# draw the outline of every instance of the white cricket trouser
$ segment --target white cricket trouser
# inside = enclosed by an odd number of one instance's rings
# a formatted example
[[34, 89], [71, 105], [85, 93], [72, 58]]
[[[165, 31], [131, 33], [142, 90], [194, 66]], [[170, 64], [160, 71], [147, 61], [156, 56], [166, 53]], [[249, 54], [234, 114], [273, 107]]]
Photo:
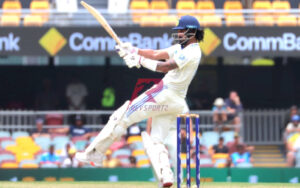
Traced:
[[123, 121], [126, 127], [143, 120], [152, 117], [152, 122], [151, 135], [150, 135], [154, 142], [158, 142], [163, 143], [169, 132], [172, 128], [176, 130], [176, 119], [177, 115], [183, 113], [186, 108], [186, 104], [185, 99], [179, 96], [173, 91], [169, 89], [163, 85], [163, 80], [160, 83], [154, 86], [133, 100], [129, 107], [124, 116]]
[[[169, 89], [163, 85], [163, 80], [160, 83], [154, 86], [133, 100], [129, 107], [124, 116], [123, 121], [127, 127], [137, 122], [139, 122], [150, 117], [152, 118], [151, 132], [150, 136], [154, 142], [163, 144], [167, 147], [172, 164], [171, 164], [176, 172], [177, 170], [177, 151], [176, 126], [177, 114], [188, 113], [188, 108], [186, 102], [184, 98], [179, 96], [173, 91]], [[175, 179], [177, 175], [175, 174]]]
[[[125, 114], [123, 121], [127, 127], [137, 122], [139, 122], [152, 116], [151, 134], [150, 135], [153, 141], [155, 142], [164, 144], [168, 149], [169, 154], [172, 162], [172, 165], [176, 173], [177, 167], [176, 156], [177, 155], [176, 122], [178, 114], [187, 113], [188, 109], [185, 99], [179, 96], [173, 91], [169, 89], [163, 85], [163, 80], [160, 83], [154, 86], [133, 100]], [[175, 172], [175, 177], [176, 179], [176, 174]]]

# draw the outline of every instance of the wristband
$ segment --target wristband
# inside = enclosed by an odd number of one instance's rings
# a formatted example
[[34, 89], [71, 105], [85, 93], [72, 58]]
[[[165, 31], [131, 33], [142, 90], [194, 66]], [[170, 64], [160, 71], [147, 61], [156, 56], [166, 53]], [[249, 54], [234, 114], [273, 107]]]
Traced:
[[145, 58], [141, 56], [139, 63], [144, 67], [150, 70], [155, 71], [156, 71], [157, 66], [158, 62], [158, 61]]

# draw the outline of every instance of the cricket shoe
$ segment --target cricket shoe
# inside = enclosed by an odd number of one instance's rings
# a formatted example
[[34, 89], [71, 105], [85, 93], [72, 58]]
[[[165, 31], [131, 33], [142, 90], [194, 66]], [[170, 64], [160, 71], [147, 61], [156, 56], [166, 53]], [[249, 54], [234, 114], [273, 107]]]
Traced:
[[168, 168], [164, 168], [162, 171], [162, 183], [164, 188], [167, 188], [172, 186], [174, 181], [174, 178], [172, 170]]
[[77, 152], [75, 156], [76, 159], [81, 162], [91, 164], [93, 166], [101, 167], [102, 166], [102, 162], [105, 156], [99, 152], [95, 151], [87, 153], [85, 152]]

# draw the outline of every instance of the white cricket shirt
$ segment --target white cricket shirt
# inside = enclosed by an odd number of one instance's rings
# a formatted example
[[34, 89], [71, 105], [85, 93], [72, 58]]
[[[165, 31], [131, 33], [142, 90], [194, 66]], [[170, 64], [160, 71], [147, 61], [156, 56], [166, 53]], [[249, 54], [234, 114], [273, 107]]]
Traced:
[[164, 50], [166, 50], [168, 54], [170, 59], [174, 59], [178, 67], [178, 68], [174, 69], [170, 71], [165, 75], [163, 79], [164, 85], [165, 85], [170, 89], [176, 92], [179, 96], [186, 97], [187, 91], [190, 84], [196, 73], [198, 67], [200, 63], [201, 55], [201, 51], [200, 47], [198, 43], [192, 43], [182, 49], [180, 44], [176, 44]]

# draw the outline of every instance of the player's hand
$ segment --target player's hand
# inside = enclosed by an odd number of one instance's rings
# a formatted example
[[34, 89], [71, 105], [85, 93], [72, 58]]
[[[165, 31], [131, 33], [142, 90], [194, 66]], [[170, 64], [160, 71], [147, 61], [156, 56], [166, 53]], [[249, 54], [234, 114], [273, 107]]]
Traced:
[[128, 52], [119, 45], [116, 45], [115, 47], [116, 51], [119, 55], [119, 56], [123, 58], [124, 57], [129, 54], [128, 53]]
[[132, 54], [138, 54], [138, 48], [133, 46], [132, 45], [131, 43], [127, 42], [123, 43], [119, 45], [116, 45], [115, 48], [118, 53], [122, 58], [127, 55]]
[[141, 60], [143, 57], [139, 55], [135, 54], [129, 54], [124, 57], [124, 58], [126, 65], [130, 68], [136, 67], [139, 68], [141, 67], [141, 63], [140, 65]]
[[133, 46], [130, 42], [127, 42], [123, 43], [119, 46], [127, 52], [129, 53], [127, 54], [138, 54], [138, 48]]

